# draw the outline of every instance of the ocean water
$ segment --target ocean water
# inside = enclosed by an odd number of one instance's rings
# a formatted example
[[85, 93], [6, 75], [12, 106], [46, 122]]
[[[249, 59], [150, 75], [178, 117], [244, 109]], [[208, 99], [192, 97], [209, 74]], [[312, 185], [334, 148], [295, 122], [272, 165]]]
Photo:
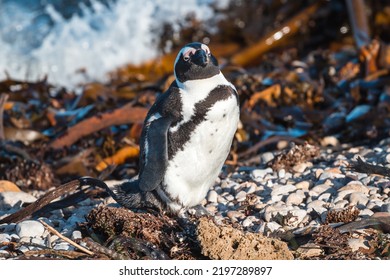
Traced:
[[[138, 64], [159, 56], [157, 45], [161, 30], [161, 26], [165, 23], [170, 23], [177, 32], [188, 13], [195, 15], [198, 20], [207, 20], [213, 17], [213, 10], [210, 5], [216, 0], [63, 0], [0, 0], [0, 80], [5, 79], [7, 75], [14, 79], [35, 81], [47, 75], [49, 82], [57, 85], [71, 88], [92, 81], [106, 81], [108, 72], [128, 63]], [[218, 5], [226, 5], [228, 1], [218, 1]]]

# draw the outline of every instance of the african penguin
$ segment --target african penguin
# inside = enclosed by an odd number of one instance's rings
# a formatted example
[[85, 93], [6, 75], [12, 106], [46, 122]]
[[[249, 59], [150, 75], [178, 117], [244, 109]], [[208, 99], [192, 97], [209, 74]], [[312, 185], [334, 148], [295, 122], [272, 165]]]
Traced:
[[138, 177], [117, 186], [109, 191], [115, 200], [120, 204], [128, 208], [155, 208], [171, 213], [177, 213], [197, 205], [203, 200], [217, 178], [228, 155], [239, 120], [239, 102], [236, 89], [224, 76], [221, 72], [216, 59], [205, 44], [194, 42], [184, 46], [177, 55], [174, 66], [175, 81], [171, 84], [167, 91], [159, 97], [150, 109], [145, 119], [140, 142], [140, 171]]

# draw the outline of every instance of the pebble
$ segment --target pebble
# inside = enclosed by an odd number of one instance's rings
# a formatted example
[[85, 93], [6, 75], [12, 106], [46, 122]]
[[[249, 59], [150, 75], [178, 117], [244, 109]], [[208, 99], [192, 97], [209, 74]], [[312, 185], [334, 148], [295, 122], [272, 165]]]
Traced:
[[359, 250], [361, 248], [365, 249], [369, 249], [369, 247], [365, 244], [367, 243], [364, 239], [358, 238], [349, 238], [347, 242], [349, 246], [352, 250], [353, 252]]
[[16, 232], [17, 234], [20, 238], [25, 237], [36, 237], [43, 236], [45, 229], [43, 225], [38, 221], [32, 220], [26, 220], [21, 222], [16, 225]]
[[74, 248], [68, 243], [64, 242], [60, 242], [60, 243], [55, 244], [53, 248], [55, 250], [64, 250], [66, 251], [71, 249], [71, 247]]
[[354, 192], [349, 195], [349, 199], [350, 205], [357, 205], [359, 207], [366, 206], [369, 200], [367, 196], [365, 194], [358, 192]]
[[9, 234], [5, 233], [0, 233], [0, 243], [5, 242], [9, 242], [11, 240], [11, 236]]
[[82, 237], [82, 235], [80, 231], [76, 230], [77, 231], [73, 231], [71, 237], [72, 240], [81, 239]]
[[292, 193], [287, 197], [286, 202], [287, 205], [298, 205], [302, 203], [306, 195], [295, 192], [293, 193]]
[[308, 203], [306, 207], [308, 212], [311, 212], [309, 211], [313, 210], [319, 214], [321, 214], [327, 210], [324, 206], [326, 203], [323, 201], [319, 200], [315, 200], [309, 203]]
[[295, 186], [297, 189], [308, 190], [310, 186], [310, 182], [308, 181], [303, 181], [296, 183]]
[[319, 195], [325, 192], [329, 191], [333, 192], [333, 187], [326, 184], [319, 184], [314, 187], [309, 191], [309, 195]]
[[37, 200], [36, 199], [36, 198], [30, 194], [29, 194], [25, 192], [1, 192], [0, 195], [0, 210], [7, 210], [12, 208], [18, 203], [31, 203]]
[[369, 192], [369, 188], [363, 185], [360, 182], [356, 183], [356, 181], [352, 181], [355, 183], [349, 183], [343, 187], [339, 189], [338, 188], [338, 192], [345, 191], [351, 191], [351, 193], [354, 192], [358, 192], [366, 194], [370, 193]]
[[251, 176], [255, 181], [260, 179], [260, 180], [266, 176], [268, 174], [273, 173], [273, 170], [271, 168], [268, 168], [264, 169], [256, 169], [251, 172]]
[[390, 203], [386, 203], [382, 204], [380, 210], [381, 208], [381, 212], [386, 212], [390, 213]]
[[271, 152], [266, 152], [260, 155], [260, 157], [263, 164], [264, 162], [264, 164], [269, 162], [274, 159], [274, 154]]
[[296, 186], [289, 184], [287, 185], [278, 185], [274, 186], [272, 192], [271, 191], [271, 196], [284, 195], [285, 195], [296, 190]]
[[207, 201], [212, 203], [216, 203], [217, 201], [218, 195], [216, 191], [212, 190], [210, 191], [209, 192], [207, 197]]

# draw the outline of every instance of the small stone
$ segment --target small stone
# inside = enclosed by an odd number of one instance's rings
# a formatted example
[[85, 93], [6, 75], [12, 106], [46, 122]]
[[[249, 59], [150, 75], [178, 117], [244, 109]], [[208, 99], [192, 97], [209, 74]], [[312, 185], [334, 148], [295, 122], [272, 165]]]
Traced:
[[307, 211], [310, 212], [310, 210], [314, 210], [315, 211], [319, 214], [320, 214], [327, 210], [326, 209], [324, 206], [325, 204], [325, 202], [320, 200], [315, 200], [307, 204]]
[[302, 181], [300, 182], [295, 184], [295, 186], [297, 189], [308, 190], [310, 186], [310, 182], [308, 181]]
[[360, 217], [366, 217], [364, 218], [369, 217], [370, 217], [375, 213], [369, 209], [364, 209], [360, 211], [359, 216]]
[[73, 231], [71, 237], [72, 240], [81, 239], [82, 237], [82, 235], [80, 231], [76, 230], [77, 231]]
[[369, 200], [367, 196], [365, 194], [357, 192], [350, 194], [349, 199], [350, 205], [365, 206], [366, 206]]
[[273, 188], [272, 193], [271, 191], [271, 196], [280, 195], [285, 195], [296, 190], [296, 186], [289, 184], [287, 185], [275, 185]]
[[383, 204], [382, 204], [381, 208], [381, 212], [389, 212], [390, 214], [390, 203], [385, 203]]
[[265, 229], [266, 230], [273, 232], [279, 229], [280, 227], [281, 229], [281, 225], [277, 224], [279, 223], [273, 222], [268, 222], [267, 224], [266, 222]]
[[369, 249], [369, 247], [365, 244], [367, 243], [364, 239], [360, 238], [351, 238], [347, 241], [350, 248], [351, 248], [353, 252], [359, 250], [361, 248], [365, 249]]
[[235, 197], [238, 201], [239, 200], [243, 198], [245, 201], [246, 195], [247, 197], [247, 192], [243, 191], [241, 191], [237, 193]]
[[[354, 192], [360, 192], [366, 194], [370, 193], [369, 192], [369, 188], [363, 185], [359, 182], [361, 184], [355, 183], [350, 183], [339, 189], [338, 188], [338, 192], [345, 191], [350, 191], [350, 190]], [[355, 180], [354, 182], [356, 182]]]
[[0, 180], [0, 192], [19, 192], [21, 191], [18, 186], [13, 183], [13, 182], [5, 180]]
[[0, 233], [0, 243], [7, 242], [9, 242], [11, 240], [11, 236], [9, 234], [5, 233]]
[[13, 232], [15, 229], [16, 225], [15, 223], [12, 223], [8, 224], [1, 224], [0, 227], [0, 232], [4, 232], [6, 233]]
[[235, 211], [231, 210], [233, 211], [228, 211], [227, 213], [227, 217], [231, 219], [233, 223], [234, 222], [237, 222], [239, 218], [240, 219], [243, 218], [245, 215], [242, 213], [238, 211]]
[[329, 146], [333, 146], [334, 147], [339, 146], [339, 141], [336, 137], [332, 136], [328, 136], [324, 137], [321, 141], [321, 146], [325, 147]]
[[264, 164], [269, 162], [274, 159], [274, 156], [272, 152], [266, 152], [262, 154], [261, 153], [260, 157], [262, 161], [263, 164], [264, 162]]
[[273, 170], [271, 168], [268, 168], [264, 169], [256, 169], [251, 172], [251, 177], [255, 180], [263, 179], [267, 174], [273, 173]]
[[295, 193], [292, 193], [287, 197], [286, 202], [287, 205], [298, 205], [302, 203], [305, 197], [304, 195], [293, 192]]
[[[319, 184], [314, 187], [309, 191], [309, 195], [317, 195], [317, 196], [325, 192], [333, 192], [333, 188], [330, 186], [326, 184]], [[314, 194], [311, 194], [312, 193]]]
[[302, 173], [308, 168], [312, 167], [314, 165], [310, 162], [302, 162], [304, 163], [300, 163], [296, 165], [292, 168], [294, 172], [298, 173]]
[[387, 154], [385, 158], [386, 162], [386, 163], [390, 163], [390, 153], [388, 154]]
[[218, 195], [216, 191], [212, 190], [210, 191], [209, 192], [207, 196], [207, 201], [212, 203], [216, 203], [217, 201]]
[[278, 172], [278, 176], [280, 179], [285, 177], [286, 173], [285, 169], [280, 169]]
[[249, 227], [253, 225], [253, 223], [251, 219], [249, 219], [249, 217], [245, 219], [242, 221], [242, 226], [245, 227]]
[[45, 230], [44, 226], [39, 222], [34, 220], [26, 220], [21, 222], [16, 225], [16, 233], [17, 233], [19, 237], [38, 237], [42, 236]]
[[62, 242], [55, 244], [56, 245], [52, 248], [55, 250], [63, 250], [67, 251], [71, 249], [71, 247], [69, 243], [63, 242]]
[[36, 199], [35, 197], [27, 193], [23, 192], [1, 192], [0, 195], [0, 210], [6, 210], [10, 209], [15, 206], [18, 202], [27, 203], [31, 203], [37, 200]]
[[318, 245], [312, 242], [310, 242], [306, 244], [299, 247], [296, 252], [298, 253], [300, 258], [310, 258], [319, 256], [323, 253], [323, 249]]
[[217, 211], [217, 206], [215, 205], [208, 205], [207, 207], [206, 205], [206, 210], [212, 214], [215, 214]]

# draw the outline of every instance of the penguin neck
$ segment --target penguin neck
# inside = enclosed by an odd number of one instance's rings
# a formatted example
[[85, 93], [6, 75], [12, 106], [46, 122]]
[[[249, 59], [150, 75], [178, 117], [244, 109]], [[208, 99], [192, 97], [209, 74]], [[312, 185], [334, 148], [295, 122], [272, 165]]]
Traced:
[[207, 93], [215, 87], [219, 85], [231, 85], [226, 79], [222, 73], [221, 70], [218, 74], [208, 78], [202, 79], [190, 80], [186, 81], [183, 83], [176, 79], [176, 84], [177, 82], [178, 87], [186, 92], [195, 92], [193, 91]]

